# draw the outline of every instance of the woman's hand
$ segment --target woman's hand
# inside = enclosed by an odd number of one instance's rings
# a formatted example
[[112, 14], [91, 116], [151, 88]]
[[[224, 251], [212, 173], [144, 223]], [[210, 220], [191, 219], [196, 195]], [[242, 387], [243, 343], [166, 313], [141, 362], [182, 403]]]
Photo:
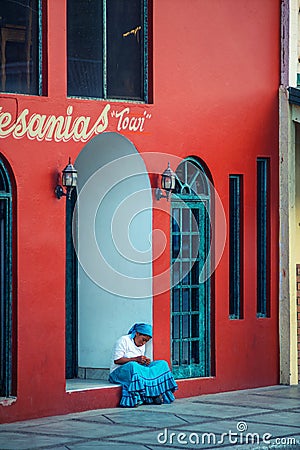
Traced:
[[136, 362], [138, 362], [140, 364], [145, 365], [149, 365], [151, 361], [150, 359], [143, 355], [136, 357]]
[[151, 361], [150, 359], [143, 355], [141, 355], [139, 356], [130, 358], [122, 357], [116, 360], [114, 360], [114, 363], [117, 364], [121, 365], [126, 364], [126, 363], [131, 361], [133, 362], [137, 362], [142, 365], [149, 365]]

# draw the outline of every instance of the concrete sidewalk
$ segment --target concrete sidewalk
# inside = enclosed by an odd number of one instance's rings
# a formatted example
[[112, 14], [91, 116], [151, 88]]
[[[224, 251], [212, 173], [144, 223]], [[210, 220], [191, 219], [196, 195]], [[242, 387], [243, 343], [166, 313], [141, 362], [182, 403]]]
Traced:
[[150, 406], [144, 405], [138, 408], [130, 409], [119, 408], [95, 410], [86, 412], [0, 425], [0, 449], [22, 450], [27, 449], [90, 450], [102, 450], [110, 449], [115, 450], [200, 449], [265, 449], [300, 449], [300, 386], [274, 386], [272, 387], [208, 395], [176, 400], [172, 405]]

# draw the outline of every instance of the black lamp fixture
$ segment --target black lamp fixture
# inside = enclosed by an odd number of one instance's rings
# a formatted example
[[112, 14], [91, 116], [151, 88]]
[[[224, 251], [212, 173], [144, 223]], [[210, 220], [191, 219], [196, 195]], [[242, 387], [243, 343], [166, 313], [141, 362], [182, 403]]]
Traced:
[[159, 200], [162, 198], [166, 198], [168, 202], [169, 200], [170, 195], [175, 189], [176, 175], [172, 170], [170, 167], [170, 163], [168, 161], [168, 166], [166, 170], [162, 173], [161, 178], [161, 185], [162, 189], [166, 192], [166, 195], [163, 195], [163, 191], [159, 188], [156, 189], [156, 199]]
[[[69, 156], [69, 162], [67, 166], [63, 169], [62, 174], [62, 183], [63, 187], [61, 185], [57, 185], [55, 189], [55, 194], [58, 199], [59, 199], [63, 196], [67, 196], [67, 199], [71, 199], [71, 195], [72, 191], [77, 185], [77, 171], [71, 162], [71, 158]], [[63, 188], [64, 187], [66, 188], [66, 193]]]

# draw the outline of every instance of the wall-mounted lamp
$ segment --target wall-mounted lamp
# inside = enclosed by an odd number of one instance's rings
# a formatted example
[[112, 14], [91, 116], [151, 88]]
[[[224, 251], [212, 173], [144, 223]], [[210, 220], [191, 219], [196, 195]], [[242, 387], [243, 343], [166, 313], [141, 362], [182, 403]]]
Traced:
[[[55, 194], [58, 199], [59, 199], [63, 196], [67, 196], [67, 199], [71, 199], [71, 195], [73, 188], [77, 186], [77, 171], [73, 165], [71, 163], [71, 159], [69, 156], [69, 162], [67, 166], [63, 169], [62, 174], [62, 183], [63, 187], [61, 185], [57, 185], [55, 189]], [[66, 193], [63, 188], [64, 187], [66, 188]]]
[[168, 166], [166, 170], [162, 173], [161, 178], [161, 185], [162, 189], [166, 192], [166, 195], [163, 195], [162, 190], [159, 188], [156, 189], [156, 199], [159, 200], [162, 198], [166, 198], [168, 202], [169, 200], [170, 194], [175, 190], [176, 174], [174, 173], [170, 167], [170, 163], [168, 163]]

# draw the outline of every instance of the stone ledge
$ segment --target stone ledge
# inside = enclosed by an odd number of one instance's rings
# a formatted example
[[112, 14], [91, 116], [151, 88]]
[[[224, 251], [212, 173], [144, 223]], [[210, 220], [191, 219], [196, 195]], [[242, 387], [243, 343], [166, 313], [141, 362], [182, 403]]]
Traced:
[[99, 380], [103, 380], [108, 381], [109, 375], [110, 370], [107, 368], [91, 368], [79, 367], [78, 370], [78, 378], [81, 379]]

